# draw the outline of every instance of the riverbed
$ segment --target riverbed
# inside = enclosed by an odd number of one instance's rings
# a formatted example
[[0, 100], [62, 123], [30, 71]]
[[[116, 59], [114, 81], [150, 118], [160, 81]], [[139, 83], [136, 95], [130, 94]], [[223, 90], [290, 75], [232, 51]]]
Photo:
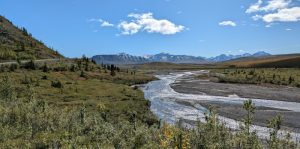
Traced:
[[[208, 94], [188, 87], [185, 83], [190, 82], [191, 84], [200, 80], [186, 79], [192, 76], [203, 73], [208, 73], [205, 71], [196, 71], [194, 72], [183, 72], [160, 75], [155, 75], [160, 80], [153, 81], [143, 86], [142, 89], [145, 95], [145, 98], [151, 101], [151, 109], [153, 113], [157, 115], [157, 117], [166, 122], [174, 124], [180, 119], [181, 119], [190, 125], [193, 125], [195, 121], [205, 122], [205, 118], [204, 113], [207, 112], [207, 107], [210, 105], [216, 106], [221, 116], [218, 117], [220, 121], [226, 124], [226, 126], [234, 130], [239, 129], [240, 120], [243, 116], [243, 112], [242, 105], [245, 100], [249, 99], [241, 97], [235, 94], [223, 96], [221, 95]], [[257, 108], [257, 114], [254, 116], [261, 115], [255, 122], [251, 129], [257, 133], [260, 138], [266, 138], [269, 134], [269, 130], [266, 126], [267, 119], [271, 118], [277, 114], [288, 115], [288, 123], [283, 123], [286, 130], [281, 131], [283, 137], [286, 133], [288, 129], [294, 139], [295, 139], [300, 137], [299, 130], [299, 126], [300, 120], [298, 115], [300, 114], [300, 102], [295, 102], [266, 99], [261, 99], [251, 98]], [[177, 85], [181, 85], [181, 89], [186, 86], [190, 92], [184, 92], [172, 89]], [[204, 86], [198, 86], [203, 88]], [[216, 93], [218, 90], [215, 90]], [[184, 81], [184, 83], [180, 83]]]

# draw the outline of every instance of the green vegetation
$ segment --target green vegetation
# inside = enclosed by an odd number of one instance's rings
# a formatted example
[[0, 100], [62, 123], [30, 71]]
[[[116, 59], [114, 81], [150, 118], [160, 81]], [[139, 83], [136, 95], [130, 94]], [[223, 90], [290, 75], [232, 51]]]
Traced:
[[[152, 148], [177, 148], [181, 149], [194, 148], [206, 148], [210, 149], [217, 148], [262, 148], [263, 144], [257, 137], [256, 132], [250, 132], [249, 127], [252, 121], [254, 110], [254, 106], [251, 101], [245, 101], [244, 108], [248, 111], [240, 131], [234, 134], [222, 123], [218, 122], [217, 115], [211, 107], [206, 116], [206, 124], [197, 122], [197, 127], [190, 129], [185, 128], [180, 122], [175, 126], [164, 124], [160, 126], [153, 117], [150, 112], [148, 103], [142, 97], [138, 98], [141, 92], [122, 85], [113, 85], [113, 83], [103, 84], [106, 88], [99, 88], [102, 86], [97, 83], [84, 85], [86, 80], [82, 80], [78, 82], [71, 101], [64, 98], [57, 94], [51, 94], [51, 99], [44, 100], [38, 96], [46, 94], [39, 92], [39, 87], [47, 85], [43, 83], [39, 85], [32, 83], [22, 90], [18, 84], [14, 84], [8, 77], [3, 77], [0, 87], [1, 104], [0, 105], [0, 123], [1, 127], [0, 132], [0, 148]], [[280, 119], [276, 118], [270, 122], [270, 128], [274, 128], [270, 132], [270, 139], [267, 140], [269, 148], [287, 148], [292, 149], [297, 147], [297, 144], [290, 140], [289, 136], [284, 140], [278, 139], [277, 134], [280, 129]], [[101, 95], [111, 95], [108, 97], [103, 96], [96, 99], [92, 99], [97, 92], [89, 92], [83, 91], [85, 87], [90, 87], [89, 85], [101, 92]], [[49, 88], [46, 93], [59, 92], [55, 89]], [[63, 90], [61, 96], [68, 96], [69, 91]], [[78, 99], [77, 95], [80, 97], [89, 96], [86, 94], [93, 94], [89, 97], [84, 99]], [[99, 89], [103, 90], [108, 89], [112, 93], [103, 92]], [[64, 77], [64, 74], [57, 74], [57, 76]]]
[[19, 28], [14, 26], [10, 21], [6, 19], [2, 16], [0, 16], [0, 61], [7, 60], [18, 60], [39, 59], [45, 59], [62, 58], [63, 56], [61, 55], [56, 51], [44, 45], [44, 43], [33, 38], [31, 34], [24, 28]]
[[[218, 78], [217, 81], [220, 82], [229, 83], [233, 83], [254, 84], [266, 84], [285, 85], [297, 87], [300, 87], [300, 69], [296, 68], [243, 68], [232, 68], [230, 69], [212, 69], [211, 72], [210, 79], [215, 80], [217, 79], [212, 79], [214, 78]], [[204, 76], [199, 76], [199, 78], [202, 78], [206, 76]]]
[[[2, 70], [0, 74], [1, 80], [0, 95], [0, 128], [0, 148], [78, 148], [91, 146], [95, 147], [104, 146], [111, 148], [115, 147], [130, 148], [136, 146], [148, 144], [150, 147], [153, 139], [145, 140], [152, 137], [150, 132], [158, 130], [152, 129], [158, 122], [149, 109], [150, 102], [144, 99], [143, 94], [140, 90], [133, 89], [129, 85], [146, 82], [154, 79], [153, 77], [137, 73], [133, 75], [125, 71], [120, 70], [115, 66], [109, 69], [94, 64], [87, 59], [83, 58], [72, 61], [67, 60], [56, 63], [49, 63], [39, 64], [32, 61], [19, 65], [13, 72], [10, 68], [13, 66], [5, 65], [1, 66]], [[112, 76], [108, 71], [116, 70]], [[84, 77], [81, 77], [81, 72], [84, 72]], [[149, 133], [144, 134], [144, 130], [149, 131]]]
[[[83, 58], [72, 61], [68, 60], [50, 64], [50, 63], [39, 64], [29, 61], [28, 64], [22, 64], [13, 71], [9, 70], [10, 66], [5, 67], [0, 75], [2, 79], [0, 85], [0, 148], [149, 148], [153, 149], [158, 148], [176, 148], [180, 149], [197, 148], [209, 149], [220, 148], [261, 148], [266, 145], [269, 148], [296, 148], [297, 144], [291, 140], [290, 135], [283, 140], [278, 138], [277, 134], [280, 129], [281, 121], [280, 117], [270, 121], [270, 138], [265, 143], [257, 137], [256, 133], [250, 131], [250, 126], [252, 122], [254, 110], [254, 104], [250, 101], [245, 102], [244, 108], [248, 111], [240, 130], [234, 133], [218, 120], [214, 109], [210, 108], [206, 115], [206, 123], [197, 122], [197, 126], [193, 129], [185, 128], [180, 120], [176, 126], [165, 124], [160, 124], [150, 111], [149, 107], [150, 103], [144, 99], [143, 94], [140, 90], [129, 86], [138, 83], [144, 83], [155, 78], [142, 74], [138, 71], [130, 74], [131, 70], [123, 70], [116, 68], [115, 75], [111, 75], [111, 65], [98, 66]], [[33, 67], [23, 67], [30, 64]], [[84, 72], [84, 77], [80, 74]]]
[[[40, 41], [35, 40], [25, 28], [17, 28], [10, 22], [0, 15], [0, 61], [14, 60], [18, 61], [9, 65], [0, 64], [0, 148], [114, 148], [118, 149], [123, 148], [143, 148], [156, 149], [160, 148], [167, 149], [171, 148], [184, 149], [192, 148], [203, 149], [215, 149], [220, 148], [225, 149], [240, 148], [247, 149], [269, 147], [267, 148], [283, 149], [287, 148], [292, 149], [297, 148], [297, 142], [292, 141], [290, 135], [283, 139], [278, 138], [278, 133], [281, 128], [281, 118], [277, 117], [269, 122], [270, 135], [265, 142], [257, 137], [256, 133], [250, 131], [255, 107], [250, 99], [243, 105], [247, 113], [239, 131], [232, 132], [220, 122], [214, 108], [210, 108], [206, 115], [206, 123], [197, 122], [197, 126], [192, 129], [185, 128], [181, 120], [175, 125], [161, 124], [150, 110], [150, 101], [145, 100], [142, 92], [136, 86], [131, 85], [146, 83], [155, 79], [153, 76], [144, 74], [140, 70], [175, 70], [199, 69], [201, 65], [184, 64], [154, 63], [130, 67], [122, 69], [114, 65], [95, 65], [95, 62], [84, 56], [80, 59], [62, 59], [58, 61], [42, 61], [42, 64], [33, 60], [38, 59], [55, 59], [64, 58], [59, 53], [47, 47]], [[299, 72], [295, 70], [288, 80], [289, 85], [298, 85]], [[257, 72], [249, 72], [254, 76]]]
[[220, 148], [245, 148], [247, 149], [268, 147], [269, 148], [297, 148], [297, 145], [288, 134], [285, 139], [279, 139], [277, 135], [281, 124], [281, 119], [277, 117], [270, 121], [270, 136], [266, 142], [259, 139], [255, 132], [250, 131], [250, 127], [252, 123], [255, 107], [251, 101], [245, 102], [244, 107], [247, 113], [239, 131], [233, 132], [217, 119], [217, 115], [214, 108], [210, 108], [206, 115], [206, 123], [197, 122], [197, 126], [193, 129], [186, 128], [180, 120], [177, 125], [161, 124], [150, 111], [150, 102], [144, 99], [142, 91], [130, 86], [134, 84], [143, 83], [156, 79], [137, 70], [125, 69], [121, 69], [113, 65], [96, 65], [84, 56], [80, 59], [70, 60], [63, 60], [56, 62], [42, 63], [38, 63], [31, 61], [24, 63], [1, 66], [0, 101], [0, 148], [149, 148], [153, 149], [158, 148], [176, 148], [180, 149], [197, 148], [209, 149]]
[[251, 58], [251, 57], [236, 59], [225, 62], [220, 63], [219, 62], [218, 67], [228, 67], [243, 68], [247, 67], [248, 68], [300, 68], [300, 54], [287, 54], [285, 55], [277, 55], [265, 57], [255, 58]]

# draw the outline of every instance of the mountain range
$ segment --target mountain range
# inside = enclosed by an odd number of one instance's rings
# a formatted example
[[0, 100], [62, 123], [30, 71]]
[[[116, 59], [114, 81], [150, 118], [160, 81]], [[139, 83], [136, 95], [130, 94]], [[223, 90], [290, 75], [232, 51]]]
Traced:
[[213, 62], [222, 62], [235, 59], [246, 57], [263, 57], [270, 56], [272, 55], [263, 51], [260, 51], [253, 54], [247, 53], [246, 53], [239, 55], [233, 55], [229, 54], [231, 55], [222, 54], [218, 56], [209, 58], [206, 60]]
[[222, 54], [218, 56], [214, 57], [207, 58], [199, 56], [179, 55], [174, 55], [167, 53], [161, 53], [153, 55], [141, 56], [135, 56], [124, 53], [117, 54], [113, 55], [96, 55], [91, 58], [99, 64], [101, 63], [110, 64], [140, 64], [152, 62], [165, 62], [182, 64], [186, 63], [203, 64], [219, 62], [222, 62], [235, 59], [246, 57], [265, 57], [270, 56], [272, 55], [263, 51], [260, 51], [253, 54], [245, 53], [246, 54], [236, 55], [230, 55]]

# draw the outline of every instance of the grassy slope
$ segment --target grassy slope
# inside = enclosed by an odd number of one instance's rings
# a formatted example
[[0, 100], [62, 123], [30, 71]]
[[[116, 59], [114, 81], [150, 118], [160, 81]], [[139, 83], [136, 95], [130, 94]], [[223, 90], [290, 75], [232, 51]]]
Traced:
[[64, 57], [57, 52], [49, 48], [42, 43], [42, 42], [35, 39], [24, 29], [23, 30], [15, 26], [8, 20], [2, 16], [0, 16], [0, 60], [11, 60], [19, 58], [20, 59], [47, 59], [60, 58]]
[[[84, 72], [84, 77], [81, 77], [81, 71], [79, 68], [74, 72], [69, 69], [74, 65], [78, 64], [71, 60], [62, 60], [58, 62], [47, 63], [49, 72], [42, 72], [43, 64], [38, 64], [36, 70], [32, 70], [21, 68], [11, 71], [9, 66], [1, 66], [0, 81], [0, 148], [20, 148], [21, 145], [25, 148], [38, 148], [38, 146], [46, 147], [50, 144], [55, 144], [55, 140], [59, 140], [65, 148], [67, 143], [83, 147], [88, 144], [93, 145], [107, 145], [112, 149], [114, 144], [113, 140], [126, 140], [125, 136], [131, 139], [136, 137], [141, 139], [140, 135], [131, 132], [144, 130], [143, 133], [150, 131], [149, 127], [159, 122], [150, 110], [150, 101], [144, 100], [144, 95], [142, 91], [132, 87], [129, 85], [140, 83], [144, 83], [156, 79], [151, 76], [145, 75], [138, 72], [132, 75], [130, 70], [116, 72], [116, 76], [111, 76], [109, 71], [95, 65], [90, 62], [88, 70]], [[6, 101], [3, 97], [5, 97], [3, 90], [3, 79], [7, 76], [13, 91], [13, 100]], [[31, 112], [31, 105], [34, 110], [45, 109], [41, 101], [45, 101], [50, 107], [46, 107], [46, 111]], [[133, 139], [127, 142], [116, 142], [116, 144], [122, 144], [122, 146], [129, 146], [136, 143]], [[57, 88], [52, 86], [52, 82], [58, 81], [62, 82], [63, 88]], [[84, 124], [80, 123], [81, 110], [85, 108]], [[60, 71], [56, 71], [58, 69], [67, 68], [66, 70]], [[27, 100], [33, 96], [35, 100]], [[44, 129], [44, 126], [50, 127], [51, 129]], [[65, 142], [60, 140], [70, 141], [72, 140], [75, 142]], [[148, 133], [141, 137], [148, 137]], [[84, 70], [84, 64], [80, 67]], [[33, 127], [38, 130], [30, 130]], [[11, 121], [9, 123], [5, 122], [7, 120]], [[128, 135], [126, 131], [131, 131]], [[146, 141], [151, 143], [152, 140]]]
[[266, 57], [260, 58], [246, 58], [238, 59], [220, 63], [217, 65], [222, 66], [226, 66], [245, 67], [261, 67], [259, 68], [265, 67], [270, 68], [274, 67], [283, 68], [300, 67], [300, 54], [290, 54], [288, 55], [279, 55]]
[[[128, 112], [136, 112], [139, 119], [144, 121], [144, 122], [152, 120], [152, 115], [149, 109], [150, 103], [144, 99], [142, 91], [133, 89], [129, 85], [137, 83], [143, 83], [155, 79], [150, 76], [146, 76], [138, 73], [135, 76], [124, 72], [117, 73], [113, 78], [108, 72], [106, 73], [97, 69], [91, 71], [85, 72], [88, 79], [80, 77], [80, 71], [74, 72], [67, 71], [57, 72], [43, 72], [40, 70], [24, 70], [19, 69], [13, 72], [0, 73], [0, 79], [8, 75], [12, 82], [14, 82], [13, 86], [14, 86], [23, 94], [27, 88], [26, 80], [32, 80], [37, 97], [47, 101], [51, 104], [55, 104], [61, 106], [75, 106], [85, 104], [92, 110], [96, 109], [98, 104], [101, 104], [105, 106], [112, 118], [116, 117], [128, 119]], [[64, 87], [63, 89], [51, 87], [51, 81], [61, 81]], [[46, 75], [48, 79], [41, 79]]]
[[125, 67], [132, 68], [136, 68], [138, 69], [150, 71], [150, 70], [157, 71], [157, 70], [162, 71], [183, 70], [198, 70], [202, 69], [219, 68], [232, 68], [236, 67], [245, 68], [299, 68], [300, 66], [300, 54], [291, 54], [287, 55], [278, 55], [265, 57], [257, 58], [242, 58], [228, 61], [224, 62], [208, 64], [198, 65], [200, 64], [184, 64], [164, 63], [158, 62], [152, 63], [133, 65], [129, 65]]
[[[277, 55], [265, 57], [257, 58], [243, 58], [237, 59], [215, 64], [211, 69], [213, 73], [221, 73], [225, 75], [217, 75], [218, 81], [220, 82], [235, 83], [258, 84], [267, 84], [284, 85], [300, 87], [300, 72], [298, 68], [300, 68], [300, 54], [288, 54], [286, 55]], [[204, 76], [198, 76], [201, 78]], [[214, 80], [216, 78], [211, 78]]]

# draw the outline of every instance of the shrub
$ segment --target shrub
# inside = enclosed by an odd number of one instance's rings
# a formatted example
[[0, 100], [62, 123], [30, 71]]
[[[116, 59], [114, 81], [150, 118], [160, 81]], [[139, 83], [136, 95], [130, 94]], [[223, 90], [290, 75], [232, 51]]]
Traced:
[[18, 69], [18, 64], [11, 64], [9, 68], [9, 70], [13, 72], [14, 71], [17, 69]]
[[41, 79], [43, 80], [47, 80], [48, 78], [47, 74], [46, 76], [45, 74], [44, 77], [43, 75]]
[[51, 82], [51, 86], [55, 88], [63, 88], [63, 86], [62, 82], [58, 80], [59, 81], [53, 81]]
[[5, 67], [1, 65], [0, 66], [0, 70], [1, 74], [3, 72], [5, 72]]
[[12, 50], [7, 49], [0, 47], [0, 59], [5, 60], [12, 60], [16, 59], [16, 53]]
[[137, 88], [139, 87], [135, 85], [133, 88], [135, 90], [139, 89]]
[[262, 148], [260, 144], [261, 144], [255, 131], [254, 132], [250, 130], [250, 128], [253, 122], [254, 117], [254, 113], [255, 107], [253, 102], [251, 101], [253, 100], [248, 100], [244, 102], [243, 107], [246, 111], [246, 115], [244, 119], [243, 118], [243, 123], [240, 127], [241, 130], [238, 134], [237, 132], [238, 143], [242, 148], [257, 149]]
[[5, 101], [12, 101], [14, 95], [13, 94], [13, 89], [10, 83], [10, 81], [8, 77], [9, 76], [5, 76], [0, 83], [1, 87], [0, 85], [0, 99], [4, 100]]
[[59, 67], [55, 67], [53, 70], [57, 72], [67, 71], [67, 69], [68, 71], [67, 66], [57, 66]]
[[20, 82], [23, 84], [31, 84], [33, 82], [32, 78], [30, 78], [26, 75], [25, 75], [23, 80]]
[[73, 64], [72, 63], [70, 70], [70, 71], [75, 72], [77, 69], [77, 67]]
[[115, 70], [111, 70], [110, 74], [111, 76], [115, 76], [116, 75]]
[[270, 136], [268, 142], [269, 148], [275, 149], [279, 148], [279, 145], [278, 132], [281, 128], [282, 119], [281, 116], [276, 116], [276, 117], [269, 121], [268, 128], [270, 128], [271, 129], [270, 134]]
[[86, 75], [84, 71], [81, 71], [80, 76], [81, 77], [86, 78]]
[[47, 66], [47, 62], [46, 64], [45, 62], [42, 68], [42, 71], [45, 72], [49, 72], [50, 70], [51, 69]]
[[33, 60], [28, 61], [30, 62], [25, 63], [24, 68], [27, 69], [36, 70], [36, 66]]
[[225, 125], [219, 122], [217, 116], [217, 115], [213, 107], [210, 107], [205, 116], [206, 123], [202, 123], [198, 121], [197, 120], [196, 127], [190, 134], [191, 138], [191, 142], [190, 143], [192, 148], [201, 148], [205, 149], [210, 148], [234, 148], [234, 147], [230, 142], [233, 136], [230, 132], [225, 126]]

